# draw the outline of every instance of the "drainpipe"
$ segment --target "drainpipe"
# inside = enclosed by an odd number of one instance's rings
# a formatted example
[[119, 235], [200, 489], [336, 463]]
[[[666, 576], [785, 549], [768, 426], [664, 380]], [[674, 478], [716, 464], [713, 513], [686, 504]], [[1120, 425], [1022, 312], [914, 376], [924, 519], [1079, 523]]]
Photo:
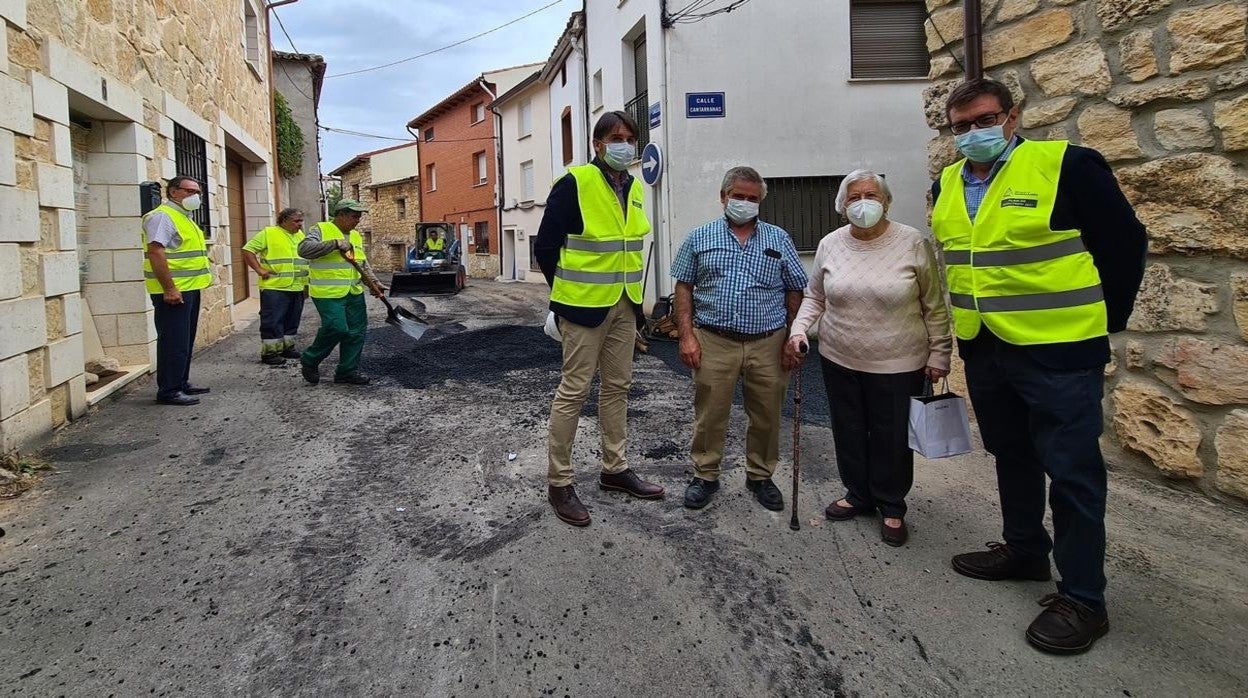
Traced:
[[983, 78], [983, 50], [981, 16], [981, 0], [964, 0], [964, 32], [965, 76], [967, 80]]
[[[592, 133], [590, 122], [590, 81], [588, 59], [588, 23], [587, 0], [582, 1], [582, 23], [581, 32], [579, 37], [580, 41], [582, 62], [582, 83], [583, 89], [584, 137], [590, 138]], [[586, 147], [586, 161], [592, 160], [588, 153], [592, 152], [591, 141], [587, 140], [581, 144]]]
[[281, 178], [278, 166], [275, 104], [276, 87], [275, 87], [271, 25], [272, 21], [272, 12], [275, 8], [297, 2], [299, 0], [276, 0], [265, 5], [265, 24], [268, 59], [268, 68], [270, 119], [272, 152], [273, 190], [274, 212], [279, 211], [281, 207], [280, 187], [281, 183]]
[[[503, 263], [502, 216], [503, 158], [500, 135], [501, 131], [501, 116], [495, 108], [491, 107], [490, 111], [494, 115], [492, 141], [496, 151], [496, 195], [499, 199], [497, 203], [496, 228], [498, 235], [500, 257], [499, 276], [504, 278]], [[478, 86], [489, 96], [491, 105], [497, 96], [490, 90], [483, 76], [478, 78]]]

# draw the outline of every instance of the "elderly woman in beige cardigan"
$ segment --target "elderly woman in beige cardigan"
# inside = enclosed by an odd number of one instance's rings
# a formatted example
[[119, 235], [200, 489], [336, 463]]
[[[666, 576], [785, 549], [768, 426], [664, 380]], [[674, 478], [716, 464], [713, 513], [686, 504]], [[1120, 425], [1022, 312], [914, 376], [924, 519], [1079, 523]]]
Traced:
[[892, 197], [884, 178], [867, 170], [858, 170], [844, 177], [836, 198], [836, 210], [851, 222], [825, 236], [819, 245], [800, 309], [791, 329], [789, 342], [795, 346], [807, 341], [806, 330], [818, 323], [819, 350], [831, 416], [837, 464], [846, 495], [828, 506], [825, 513], [831, 520], [845, 520], [878, 510], [882, 516], [881, 537], [888, 545], [901, 546], [907, 539], [905, 498], [913, 483], [913, 454], [908, 445], [908, 397], [922, 393], [925, 380], [936, 381], [948, 374], [952, 344], [949, 315], [940, 271], [931, 239], [921, 231], [887, 218]]

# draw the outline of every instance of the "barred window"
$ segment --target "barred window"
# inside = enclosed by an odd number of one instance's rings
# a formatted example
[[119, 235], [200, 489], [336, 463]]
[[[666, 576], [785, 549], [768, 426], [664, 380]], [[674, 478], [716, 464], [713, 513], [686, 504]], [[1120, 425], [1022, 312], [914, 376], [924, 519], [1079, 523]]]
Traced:
[[785, 177], [766, 178], [768, 192], [760, 207], [760, 219], [785, 229], [790, 234], [797, 249], [804, 251], [814, 251], [825, 235], [846, 223], [835, 210], [835, 197], [844, 175], [833, 176]]
[[201, 206], [190, 214], [190, 218], [195, 221], [207, 236], [211, 237], [212, 232], [209, 211], [210, 192], [207, 184], [208, 180], [207, 153], [205, 140], [175, 122], [174, 131], [175, 167], [177, 174], [188, 176], [199, 182], [201, 189]]

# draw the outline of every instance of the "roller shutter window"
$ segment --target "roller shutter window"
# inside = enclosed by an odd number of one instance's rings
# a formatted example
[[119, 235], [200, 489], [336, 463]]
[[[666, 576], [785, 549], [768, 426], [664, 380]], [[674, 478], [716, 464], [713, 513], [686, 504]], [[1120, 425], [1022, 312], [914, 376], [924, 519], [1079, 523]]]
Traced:
[[924, 25], [926, 14], [925, 3], [921, 0], [850, 0], [851, 49], [851, 77], [871, 79], [886, 78], [926, 78], [929, 72], [930, 58], [927, 49]]

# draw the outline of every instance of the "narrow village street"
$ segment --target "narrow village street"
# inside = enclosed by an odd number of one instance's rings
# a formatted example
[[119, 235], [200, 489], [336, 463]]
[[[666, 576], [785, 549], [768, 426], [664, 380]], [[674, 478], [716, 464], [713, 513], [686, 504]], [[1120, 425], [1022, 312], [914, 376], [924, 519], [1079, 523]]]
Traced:
[[[1242, 511], [1126, 475], [1111, 475], [1108, 568], [1112, 633], [1085, 656], [1045, 656], [1026, 646], [1022, 633], [1051, 584], [977, 582], [954, 574], [947, 559], [1000, 537], [993, 470], [986, 454], [917, 463], [909, 545], [895, 550], [880, 542], [875, 518], [835, 524], [822, 519], [822, 506], [840, 494], [825, 417], [813, 410], [803, 428], [802, 530], [790, 531], [787, 513], [767, 513], [746, 493], [741, 463], [744, 417], [735, 411], [724, 490], [709, 508], [695, 512], [681, 508], [692, 412], [690, 379], [656, 354], [637, 358], [627, 448], [633, 465], [668, 488], [665, 501], [641, 502], [595, 488], [597, 430], [592, 399], [577, 442], [579, 489], [595, 519], [587, 530], [557, 522], [545, 501], [546, 426], [560, 348], [540, 333], [545, 287], [476, 281], [456, 297], [425, 297], [411, 307], [441, 327], [417, 344], [386, 324], [376, 301], [363, 370], [375, 376], [372, 386], [305, 385], [293, 364], [274, 369], [258, 364], [255, 325], [197, 354], [194, 381], [213, 388], [200, 407], [157, 407], [151, 376], [132, 385], [107, 407], [108, 420], [90, 416], [59, 432], [44, 454], [56, 467], [39, 488], [0, 507], [0, 684], [9, 695], [347, 695], [516, 696], [1013, 695], [1232, 696], [1248, 691], [1243, 639], [1248, 636], [1248, 522]], [[807, 405], [824, 401], [814, 361], [807, 364]], [[788, 499], [790, 445], [786, 426], [778, 480]], [[310, 310], [299, 338], [306, 343], [318, 324]]]

